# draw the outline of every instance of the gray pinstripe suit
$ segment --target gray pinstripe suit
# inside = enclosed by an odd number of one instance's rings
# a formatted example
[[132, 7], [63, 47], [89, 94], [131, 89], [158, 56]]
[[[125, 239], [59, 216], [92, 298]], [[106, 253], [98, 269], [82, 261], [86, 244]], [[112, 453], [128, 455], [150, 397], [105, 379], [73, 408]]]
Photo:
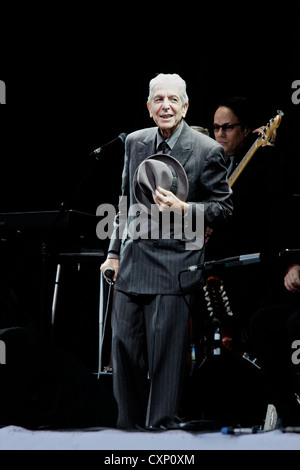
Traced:
[[[112, 330], [113, 338], [112, 347], [114, 392], [119, 408], [118, 427], [129, 428], [139, 425], [158, 426], [165, 421], [173, 419], [178, 411], [182, 381], [188, 343], [188, 326], [189, 312], [178, 283], [178, 273], [188, 266], [201, 263], [204, 259], [204, 250], [187, 250], [182, 239], [159, 240], [145, 239], [133, 240], [127, 236], [122, 240], [113, 236], [108, 251], [120, 254], [120, 265], [115, 287], [112, 317]], [[231, 191], [227, 183], [223, 148], [212, 139], [192, 129], [184, 121], [182, 131], [170, 154], [183, 165], [189, 181], [189, 192], [187, 201], [195, 215], [198, 203], [204, 204], [205, 223], [213, 227], [226, 221], [232, 210], [230, 195]], [[136, 204], [132, 184], [134, 173], [139, 164], [147, 157], [156, 153], [156, 143], [157, 127], [137, 131], [127, 136], [125, 147], [125, 159], [122, 180], [122, 195], [129, 199], [129, 205]], [[201, 282], [201, 270], [193, 275], [185, 286], [185, 291], [192, 303]], [[119, 227], [122, 214], [118, 213], [115, 220], [115, 231]], [[149, 371], [150, 381], [146, 380]]]

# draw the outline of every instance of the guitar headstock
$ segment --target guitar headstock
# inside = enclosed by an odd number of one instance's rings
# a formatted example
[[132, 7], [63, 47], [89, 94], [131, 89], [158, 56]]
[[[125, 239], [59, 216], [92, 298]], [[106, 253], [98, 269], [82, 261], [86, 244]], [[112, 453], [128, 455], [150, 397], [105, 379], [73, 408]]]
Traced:
[[274, 130], [278, 128], [284, 115], [284, 113], [280, 110], [278, 110], [276, 116], [269, 120], [267, 126], [263, 128], [257, 140], [257, 146], [266, 146], [270, 141], [273, 134]]
[[[237, 357], [245, 360], [259, 369], [262, 367], [258, 364], [256, 357], [252, 360], [248, 353], [239, 351], [241, 350], [236, 347], [236, 343], [234, 329], [230, 325], [230, 321], [226, 323], [226, 319], [232, 319], [233, 315], [224, 286], [223, 282], [219, 277], [211, 276], [207, 278], [206, 284], [204, 287], [205, 297], [207, 304], [207, 308], [211, 317], [214, 316], [219, 320], [220, 324], [219, 330], [221, 341], [221, 346]], [[214, 346], [214, 354], [220, 355], [220, 350]], [[216, 338], [214, 335], [214, 341]]]
[[228, 297], [224, 287], [223, 281], [219, 278], [215, 276], [211, 276], [207, 278], [206, 285], [204, 286], [205, 298], [210, 316], [216, 315], [215, 316], [220, 319], [224, 319], [227, 315], [231, 317], [233, 314], [230, 305]]
[[204, 287], [205, 297], [207, 304], [207, 309], [211, 317], [215, 317], [220, 322], [221, 344], [224, 348], [229, 350], [233, 350], [233, 336], [230, 327], [228, 330], [228, 319], [232, 318], [233, 314], [230, 306], [228, 297], [224, 288], [223, 282], [220, 278], [213, 276], [209, 276]]

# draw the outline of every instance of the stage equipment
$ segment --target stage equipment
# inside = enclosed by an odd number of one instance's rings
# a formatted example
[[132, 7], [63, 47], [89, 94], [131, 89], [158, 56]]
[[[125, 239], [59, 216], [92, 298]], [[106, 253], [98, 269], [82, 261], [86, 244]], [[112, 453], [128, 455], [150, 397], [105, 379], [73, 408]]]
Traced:
[[248, 254], [237, 256], [216, 260], [208, 261], [202, 264], [198, 265], [193, 265], [188, 267], [184, 270], [179, 273], [179, 274], [190, 271], [195, 271], [213, 268], [213, 267], [217, 266], [232, 267], [241, 265], [245, 265], [259, 263], [261, 262], [261, 257], [260, 253], [255, 253], [251, 254]]
[[126, 133], [121, 133], [118, 137], [107, 143], [96, 149], [92, 152], [91, 151], [90, 156], [95, 155], [99, 155], [103, 148], [104, 148], [115, 142], [119, 139], [124, 143], [126, 139], [127, 135]]

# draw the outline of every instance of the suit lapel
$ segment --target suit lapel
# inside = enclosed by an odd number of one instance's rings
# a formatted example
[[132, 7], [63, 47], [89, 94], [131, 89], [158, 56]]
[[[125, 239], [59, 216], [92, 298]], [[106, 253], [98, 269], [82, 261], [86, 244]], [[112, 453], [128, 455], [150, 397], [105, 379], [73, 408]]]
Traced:
[[155, 154], [155, 140], [156, 132], [158, 131], [154, 127], [152, 131], [152, 128], [151, 131], [148, 136], [147, 136], [142, 140], [137, 142], [137, 148], [139, 163], [145, 159], [146, 158], [154, 154]]
[[172, 150], [171, 155], [175, 158], [184, 166], [192, 154], [191, 137], [191, 133], [188, 125], [187, 125], [184, 120], [183, 124], [183, 128], [180, 136]]
[[[183, 128], [180, 136], [172, 150], [171, 155], [175, 158], [184, 166], [192, 154], [191, 136], [191, 132], [189, 127], [184, 120], [183, 124]], [[144, 139], [137, 142], [137, 158], [138, 156], [137, 166], [146, 158], [156, 153], [156, 136], [157, 128], [151, 128], [149, 133]]]

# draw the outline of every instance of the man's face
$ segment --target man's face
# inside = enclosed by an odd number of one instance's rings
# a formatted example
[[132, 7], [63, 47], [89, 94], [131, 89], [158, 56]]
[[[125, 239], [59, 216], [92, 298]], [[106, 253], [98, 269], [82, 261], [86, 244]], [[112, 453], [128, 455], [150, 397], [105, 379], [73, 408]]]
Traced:
[[149, 111], [151, 117], [159, 128], [161, 133], [164, 138], [170, 137], [179, 127], [182, 120], [185, 116], [188, 108], [188, 103], [184, 107], [180, 97], [179, 92], [175, 87], [164, 84], [156, 87], [153, 97], [152, 102], [147, 104]]
[[[242, 130], [239, 119], [231, 109], [224, 106], [220, 106], [216, 111], [214, 117], [214, 134], [216, 141], [222, 145], [227, 155], [234, 155], [244, 147], [246, 137], [249, 133], [249, 129], [247, 127]], [[219, 128], [216, 126], [225, 126], [225, 130], [221, 127]], [[230, 128], [230, 124], [234, 124], [234, 127]], [[227, 124], [228, 128], [226, 130]]]

